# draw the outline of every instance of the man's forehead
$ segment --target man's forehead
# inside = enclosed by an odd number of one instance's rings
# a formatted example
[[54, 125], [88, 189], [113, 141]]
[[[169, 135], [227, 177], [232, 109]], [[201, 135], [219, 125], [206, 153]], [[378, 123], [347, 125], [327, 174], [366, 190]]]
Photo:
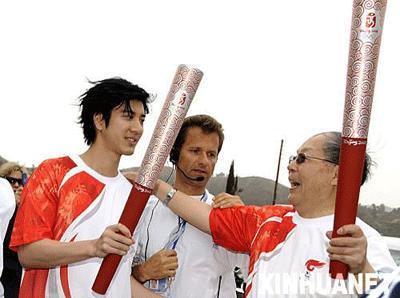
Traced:
[[204, 132], [200, 127], [192, 127], [188, 129], [184, 143], [185, 146], [191, 147], [195, 147], [214, 146], [218, 149], [219, 141], [219, 137], [217, 133], [216, 132], [208, 133]]
[[191, 135], [191, 136], [195, 137], [201, 135], [201, 136], [205, 136], [218, 137], [218, 136], [217, 132], [208, 132], [204, 131], [201, 127], [195, 126], [191, 127], [190, 126], [187, 130], [187, 136]]
[[131, 99], [129, 102], [130, 106], [133, 108], [137, 107], [136, 108], [136, 109], [139, 108], [142, 110], [144, 110], [144, 107], [143, 102], [137, 99]]
[[325, 140], [325, 138], [321, 135], [316, 135], [307, 140], [297, 151], [300, 152], [305, 153], [309, 152], [322, 151]]
[[143, 103], [139, 100], [135, 99], [131, 99], [130, 101], [129, 99], [129, 105], [128, 107], [127, 102], [123, 102], [118, 106], [114, 108], [117, 110], [124, 111], [130, 110], [133, 112], [144, 114], [144, 107]]

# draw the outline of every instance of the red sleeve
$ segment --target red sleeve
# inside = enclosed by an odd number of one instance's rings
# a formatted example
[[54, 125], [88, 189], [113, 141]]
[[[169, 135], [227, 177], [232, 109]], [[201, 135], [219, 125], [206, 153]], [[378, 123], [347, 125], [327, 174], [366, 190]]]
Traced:
[[16, 251], [19, 246], [31, 243], [43, 239], [54, 239], [53, 231], [58, 205], [58, 189], [62, 179], [67, 171], [67, 168], [61, 163], [61, 159], [46, 160], [34, 171], [22, 193], [21, 200], [21, 204], [18, 210], [14, 226], [10, 244], [10, 248]]
[[277, 216], [281, 218], [288, 212], [294, 212], [293, 206], [275, 205], [273, 206], [267, 205], [262, 207], [250, 206], [244, 206], [224, 209], [214, 208], [211, 210], [209, 218], [211, 234], [215, 243], [233, 251], [247, 253], [251, 252], [254, 239], [261, 225], [270, 217]]
[[250, 253], [251, 243], [258, 228], [258, 222], [257, 209], [260, 207], [250, 206], [243, 206], [239, 207], [222, 209], [218, 208], [213, 208], [209, 217], [211, 233], [215, 243], [233, 251], [246, 253]]

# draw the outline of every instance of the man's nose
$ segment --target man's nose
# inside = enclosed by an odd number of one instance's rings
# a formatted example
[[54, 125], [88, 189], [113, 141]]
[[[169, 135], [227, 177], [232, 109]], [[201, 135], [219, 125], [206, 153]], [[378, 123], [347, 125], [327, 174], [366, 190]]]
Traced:
[[290, 172], [295, 170], [296, 164], [297, 166], [296, 160], [291, 160], [293, 161], [289, 161], [289, 163], [287, 167], [287, 170]]
[[142, 135], [143, 131], [143, 127], [142, 123], [139, 119], [134, 118], [131, 122], [130, 129], [131, 131], [137, 133], [138, 135]]
[[210, 161], [206, 152], [203, 152], [199, 154], [199, 158], [198, 159], [199, 163], [204, 164], [204, 165], [210, 162]]

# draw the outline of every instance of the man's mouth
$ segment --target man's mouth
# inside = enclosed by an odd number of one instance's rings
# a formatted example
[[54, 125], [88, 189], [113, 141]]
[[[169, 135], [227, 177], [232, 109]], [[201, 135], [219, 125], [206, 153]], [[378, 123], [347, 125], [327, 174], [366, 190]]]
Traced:
[[300, 185], [301, 187], [301, 183], [297, 181], [289, 179], [291, 180], [289, 180], [290, 184], [290, 190], [293, 190], [299, 187]]
[[199, 169], [196, 169], [192, 170], [193, 173], [203, 175], [207, 175], [208, 174], [207, 171]]
[[132, 137], [127, 137], [126, 139], [128, 140], [131, 146], [133, 146], [137, 144], [138, 140], [138, 138]]

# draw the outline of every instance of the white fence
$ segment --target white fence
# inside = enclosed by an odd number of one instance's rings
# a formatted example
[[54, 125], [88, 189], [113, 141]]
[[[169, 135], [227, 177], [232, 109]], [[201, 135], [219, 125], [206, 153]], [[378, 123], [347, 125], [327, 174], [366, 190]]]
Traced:
[[399, 251], [400, 253], [400, 238], [390, 237], [385, 236], [383, 237], [390, 250]]

